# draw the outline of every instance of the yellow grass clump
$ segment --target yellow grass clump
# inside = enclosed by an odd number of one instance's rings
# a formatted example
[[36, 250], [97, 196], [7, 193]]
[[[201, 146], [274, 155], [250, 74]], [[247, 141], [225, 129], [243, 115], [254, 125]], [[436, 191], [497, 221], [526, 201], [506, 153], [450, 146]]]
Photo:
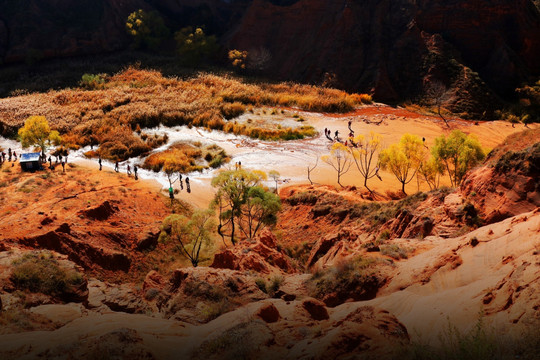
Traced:
[[222, 148], [216, 145], [205, 146], [198, 142], [179, 142], [170, 146], [167, 150], [152, 154], [144, 160], [143, 168], [157, 172], [161, 171], [166, 163], [173, 164], [175, 169], [181, 172], [186, 173], [194, 171], [201, 171], [210, 167], [217, 168], [231, 160]]

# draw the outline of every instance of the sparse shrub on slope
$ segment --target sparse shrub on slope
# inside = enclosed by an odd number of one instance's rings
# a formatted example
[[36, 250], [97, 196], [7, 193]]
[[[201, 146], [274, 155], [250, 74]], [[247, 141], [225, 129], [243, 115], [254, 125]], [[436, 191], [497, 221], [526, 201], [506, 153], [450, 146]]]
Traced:
[[36, 252], [24, 255], [13, 262], [13, 269], [10, 278], [16, 288], [33, 292], [37, 292], [60, 298], [68, 298], [72, 295], [73, 291], [85, 282], [83, 275], [74, 270], [68, 270], [60, 266], [60, 265], [53, 255], [47, 252]]
[[353, 299], [356, 301], [374, 298], [379, 288], [384, 284], [385, 280], [376, 272], [375, 268], [377, 264], [376, 260], [369, 258], [358, 257], [354, 259], [344, 260], [336, 266], [326, 269], [317, 271], [308, 282], [308, 287], [310, 294], [314, 297], [321, 299], [329, 306], [336, 306], [344, 302], [348, 299]]

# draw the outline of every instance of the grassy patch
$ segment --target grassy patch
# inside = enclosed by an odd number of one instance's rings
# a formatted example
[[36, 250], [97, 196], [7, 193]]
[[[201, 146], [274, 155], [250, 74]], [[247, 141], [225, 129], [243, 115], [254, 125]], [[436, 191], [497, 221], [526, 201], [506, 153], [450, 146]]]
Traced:
[[381, 245], [380, 247], [380, 251], [382, 255], [388, 256], [396, 260], [405, 259], [409, 258], [408, 257], [409, 250], [399, 246], [400, 245], [394, 244], [390, 244], [386, 245]]
[[45, 294], [57, 297], [61, 297], [72, 292], [74, 288], [82, 284], [84, 280], [83, 275], [74, 270], [69, 270], [62, 268], [52, 254], [45, 252], [35, 252], [24, 255], [13, 262], [13, 269], [10, 278], [16, 288]]
[[229, 157], [222, 148], [216, 145], [203, 145], [197, 142], [179, 142], [170, 146], [167, 150], [157, 153], [151, 155], [146, 158], [143, 167], [157, 172], [161, 170], [166, 163], [171, 163], [183, 173], [194, 171], [201, 171], [210, 167], [216, 168], [229, 161]]
[[311, 296], [324, 300], [328, 306], [336, 306], [350, 298], [356, 300], [354, 301], [371, 299], [375, 296], [378, 289], [385, 281], [377, 274], [376, 269], [378, 262], [372, 258], [357, 257], [357, 258], [346, 260], [333, 267], [317, 271], [308, 282], [308, 289]]

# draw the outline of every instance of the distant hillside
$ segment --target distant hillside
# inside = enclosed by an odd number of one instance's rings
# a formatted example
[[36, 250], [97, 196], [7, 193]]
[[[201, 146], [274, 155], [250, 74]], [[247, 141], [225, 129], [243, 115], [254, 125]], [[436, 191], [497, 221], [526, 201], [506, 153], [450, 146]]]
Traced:
[[420, 98], [435, 79], [449, 88], [452, 111], [490, 111], [498, 102], [498, 96], [507, 97], [517, 87], [540, 76], [540, 13], [531, 0], [496, 0], [487, 2], [482, 0], [376, 0], [357, 1], [351, 0], [137, 0], [81, 0], [76, 2], [65, 0], [5, 0], [0, 3], [0, 61], [6, 63], [32, 61], [47, 58], [94, 54], [125, 49], [129, 43], [124, 27], [128, 14], [139, 8], [159, 11], [173, 30], [189, 25], [205, 25], [208, 32], [217, 34], [224, 48], [266, 52], [270, 58], [263, 71], [267, 76], [320, 84], [324, 82], [352, 91], [371, 92], [379, 100], [390, 101]]

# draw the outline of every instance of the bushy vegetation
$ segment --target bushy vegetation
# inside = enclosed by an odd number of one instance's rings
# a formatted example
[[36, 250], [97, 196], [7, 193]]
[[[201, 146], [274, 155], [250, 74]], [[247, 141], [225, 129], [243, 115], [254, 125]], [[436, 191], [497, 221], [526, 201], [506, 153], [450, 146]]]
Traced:
[[158, 71], [130, 67], [112, 76], [87, 74], [81, 81], [82, 89], [69, 89], [18, 96], [2, 100], [2, 107], [12, 109], [4, 115], [3, 121], [8, 127], [20, 128], [29, 114], [39, 114], [46, 117], [52, 129], [57, 130], [69, 139], [70, 146], [96, 145], [111, 142], [102, 157], [117, 157], [121, 159], [148, 151], [143, 140], [128, 132], [139, 128], [152, 127], [162, 124], [167, 126], [186, 125], [204, 127], [262, 139], [299, 139], [317, 134], [311, 126], [262, 128], [249, 124], [241, 124], [234, 121], [234, 117], [243, 113], [247, 106], [275, 106], [298, 107], [304, 110], [335, 112], [349, 111], [362, 102], [361, 95], [351, 95], [339, 90], [290, 83], [270, 84], [254, 84], [235, 78], [210, 74], [199, 74], [184, 80], [164, 76]]
[[68, 270], [60, 266], [60, 265], [53, 255], [47, 252], [35, 252], [24, 255], [13, 262], [13, 269], [10, 278], [16, 288], [45, 294], [60, 298], [70, 294], [72, 290], [84, 282], [83, 275], [74, 270]]
[[169, 34], [169, 30], [165, 25], [163, 18], [155, 11], [147, 12], [141, 9], [129, 14], [126, 24], [126, 30], [133, 39], [133, 47], [138, 49], [157, 50], [162, 42]]
[[177, 172], [186, 173], [194, 171], [201, 171], [208, 168], [217, 168], [231, 160], [222, 148], [216, 145], [203, 145], [197, 142], [179, 142], [172, 145], [166, 150], [152, 154], [146, 158], [143, 167], [157, 172], [162, 170], [165, 164], [173, 164]]
[[217, 38], [213, 35], [207, 35], [202, 28], [198, 28], [194, 29], [190, 27], [186, 27], [175, 33], [175, 38], [177, 45], [177, 53], [182, 63], [186, 65], [197, 65], [202, 61], [207, 61], [217, 54], [218, 48]]
[[267, 178], [266, 173], [259, 171], [237, 170], [223, 171], [213, 178], [211, 184], [217, 191], [212, 205], [217, 209], [219, 221], [218, 232], [224, 241], [227, 236], [234, 246], [238, 238], [253, 239], [260, 229], [275, 224], [277, 220], [276, 214], [281, 208], [280, 197], [262, 186], [262, 181]]
[[[311, 296], [325, 300], [328, 306], [334, 306], [352, 297], [356, 301], [374, 298], [379, 287], [384, 283], [384, 279], [376, 272], [375, 268], [377, 264], [376, 260], [372, 258], [357, 257], [357, 258], [345, 260], [333, 267], [317, 271], [308, 282], [308, 289]], [[332, 299], [324, 299], [327, 295], [332, 295]]]

